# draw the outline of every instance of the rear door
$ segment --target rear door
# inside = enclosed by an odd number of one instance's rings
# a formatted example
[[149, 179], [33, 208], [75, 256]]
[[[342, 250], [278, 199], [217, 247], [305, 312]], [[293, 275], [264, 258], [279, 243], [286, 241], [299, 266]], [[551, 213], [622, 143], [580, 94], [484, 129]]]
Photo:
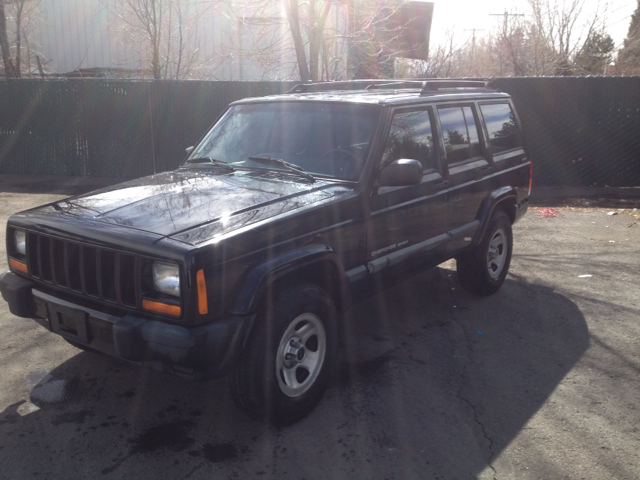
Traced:
[[444, 153], [449, 182], [449, 219], [448, 229], [451, 236], [446, 253], [451, 254], [468, 245], [479, 226], [479, 222], [476, 218], [481, 202], [493, 189], [492, 164], [484, 142], [482, 129], [477, 127], [481, 124], [473, 101], [468, 103], [450, 104], [438, 106], [437, 113], [440, 129], [440, 140]]
[[493, 167], [495, 175], [496, 186], [510, 185], [519, 190], [519, 199], [524, 198], [528, 193], [528, 183], [530, 174], [529, 165], [529, 160], [526, 155], [523, 145], [523, 141], [520, 128], [514, 111], [508, 100], [480, 102], [479, 107], [486, 131], [488, 148], [493, 159]]

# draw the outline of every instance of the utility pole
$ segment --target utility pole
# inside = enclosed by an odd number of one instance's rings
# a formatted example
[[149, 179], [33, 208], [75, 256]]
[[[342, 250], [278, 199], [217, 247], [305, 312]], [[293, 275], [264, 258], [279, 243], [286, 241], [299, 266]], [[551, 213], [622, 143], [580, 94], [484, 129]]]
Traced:
[[[524, 14], [508, 13], [505, 9], [504, 13], [498, 14], [488, 14], [491, 16], [499, 17], [503, 17], [503, 21], [502, 25], [503, 29], [503, 32], [501, 40], [501, 44], [504, 42], [506, 34], [506, 28], [509, 17], [524, 17]], [[499, 50], [500, 75], [503, 76], [502, 53], [502, 44]]]
[[491, 16], [495, 16], [499, 17], [500, 16], [504, 17], [504, 23], [505, 21], [505, 24], [509, 17], [518, 16], [524, 17], [525, 15], [526, 14], [522, 14], [508, 13], [506, 10], [504, 13], [498, 14], [488, 14]]
[[484, 31], [484, 29], [479, 29], [473, 28], [471, 29], [465, 29], [465, 31], [472, 31], [472, 39], [471, 60], [471, 64], [472, 76], [478, 76], [477, 73], [475, 58], [475, 53], [476, 35], [476, 31]]

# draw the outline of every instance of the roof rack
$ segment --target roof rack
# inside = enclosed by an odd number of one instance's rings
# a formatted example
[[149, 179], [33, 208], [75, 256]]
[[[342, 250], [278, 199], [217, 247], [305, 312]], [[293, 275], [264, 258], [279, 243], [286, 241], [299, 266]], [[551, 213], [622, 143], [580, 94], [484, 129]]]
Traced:
[[452, 80], [446, 79], [444, 80], [432, 80], [424, 81], [421, 90], [421, 95], [437, 92], [441, 90], [456, 90], [461, 89], [468, 90], [472, 89], [489, 90], [497, 90], [492, 80]]
[[[335, 82], [328, 82], [308, 83], [298, 84], [285, 93], [306, 93], [316, 91], [339, 90], [362, 90], [368, 88], [366, 87], [372, 83], [377, 81], [375, 80], [362, 79], [364, 80], [337, 81]], [[385, 80], [387, 83], [389, 80]]]
[[425, 80], [403, 80], [393, 81], [385, 80], [384, 83], [373, 83], [367, 86], [366, 90], [382, 89], [395, 88], [422, 88]]
[[411, 88], [419, 88], [421, 96], [434, 93], [444, 90], [487, 90], [498, 91], [492, 80], [466, 79], [432, 79], [428, 80], [420, 79], [400, 79], [396, 80], [390, 79], [359, 80], [332, 82], [308, 83], [300, 84], [296, 85], [285, 93], [305, 93], [332, 90], [363, 90], [386, 89]]

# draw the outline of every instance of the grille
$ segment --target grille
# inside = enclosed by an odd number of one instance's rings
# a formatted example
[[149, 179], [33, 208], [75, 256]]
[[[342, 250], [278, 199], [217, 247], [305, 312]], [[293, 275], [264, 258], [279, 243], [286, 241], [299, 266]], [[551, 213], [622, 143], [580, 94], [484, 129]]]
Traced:
[[137, 306], [136, 284], [137, 286], [137, 256], [129, 253], [80, 243], [33, 232], [27, 232], [27, 259], [30, 276], [57, 287], [115, 304], [133, 307]]

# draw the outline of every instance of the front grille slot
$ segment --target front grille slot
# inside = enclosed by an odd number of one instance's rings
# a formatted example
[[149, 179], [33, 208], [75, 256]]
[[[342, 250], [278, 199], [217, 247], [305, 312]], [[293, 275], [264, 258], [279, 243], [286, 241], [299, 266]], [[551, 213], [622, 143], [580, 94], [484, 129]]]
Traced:
[[65, 265], [65, 246], [63, 241], [59, 239], [52, 239], [51, 243], [52, 253], [51, 262], [52, 260], [52, 270], [54, 281], [57, 285], [64, 286], [68, 286]]
[[47, 235], [28, 232], [27, 239], [27, 259], [31, 276], [60, 288], [103, 300], [114, 304], [137, 307], [137, 296], [136, 288], [138, 281], [137, 255], [106, 248], [83, 244]]
[[42, 279], [48, 282], [52, 282], [51, 259], [51, 246], [50, 237], [40, 236], [38, 244], [38, 261]]
[[83, 266], [85, 293], [94, 296], [98, 296], [98, 286], [97, 263], [97, 249], [95, 248], [84, 245], [83, 248]]
[[67, 242], [67, 258], [66, 262], [68, 278], [68, 285], [70, 289], [82, 292], [82, 280], [80, 256], [81, 245], [73, 242]]
[[115, 252], [103, 250], [100, 253], [100, 272], [101, 280], [100, 285], [102, 288], [102, 297], [111, 301], [116, 301], [116, 287], [115, 283], [117, 278], [116, 274], [117, 266], [115, 256], [116, 258]]
[[129, 273], [135, 271], [136, 271], [136, 257], [132, 255], [121, 254], [120, 261], [120, 269], [119, 273], [120, 279], [120, 287], [119, 291], [122, 295], [120, 300], [123, 304], [135, 306], [136, 304], [136, 284], [135, 277]]

